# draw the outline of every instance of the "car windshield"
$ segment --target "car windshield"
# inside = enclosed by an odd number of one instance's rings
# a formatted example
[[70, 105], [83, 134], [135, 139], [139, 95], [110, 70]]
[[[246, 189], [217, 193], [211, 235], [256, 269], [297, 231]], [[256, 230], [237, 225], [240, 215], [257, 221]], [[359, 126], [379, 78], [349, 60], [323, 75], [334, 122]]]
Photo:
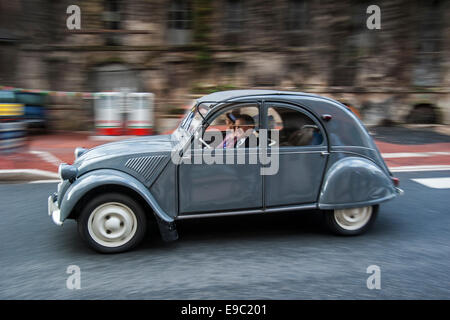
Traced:
[[190, 137], [194, 134], [196, 130], [202, 126], [203, 119], [210, 110], [209, 105], [210, 107], [211, 103], [206, 104], [202, 102], [198, 107], [194, 106], [187, 114], [182, 121], [174, 133], [176, 140], [183, 140]]

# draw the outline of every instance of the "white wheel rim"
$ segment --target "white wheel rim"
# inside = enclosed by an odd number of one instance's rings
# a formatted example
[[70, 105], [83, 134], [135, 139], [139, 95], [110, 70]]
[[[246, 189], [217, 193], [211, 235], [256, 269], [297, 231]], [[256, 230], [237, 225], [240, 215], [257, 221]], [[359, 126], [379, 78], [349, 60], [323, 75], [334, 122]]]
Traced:
[[88, 221], [88, 232], [92, 239], [99, 244], [108, 247], [118, 247], [125, 244], [132, 239], [136, 232], [137, 228], [137, 220], [135, 215], [131, 209], [122, 203], [109, 202], [101, 205], [94, 209], [91, 214]]
[[336, 223], [342, 228], [349, 231], [353, 230], [357, 230], [365, 226], [369, 221], [371, 217], [372, 213], [372, 206], [367, 207], [353, 208], [346, 209], [334, 210], [334, 215]]

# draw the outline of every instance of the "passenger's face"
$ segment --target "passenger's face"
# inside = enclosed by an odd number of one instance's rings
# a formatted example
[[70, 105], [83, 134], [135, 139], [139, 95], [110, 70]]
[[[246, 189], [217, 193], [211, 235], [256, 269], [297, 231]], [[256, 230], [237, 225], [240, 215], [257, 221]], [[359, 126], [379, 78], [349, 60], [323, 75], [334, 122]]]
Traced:
[[237, 119], [235, 126], [236, 126], [236, 130], [241, 134], [244, 134], [248, 130], [252, 130], [253, 128], [253, 126], [251, 125], [245, 124], [243, 120], [239, 119]]

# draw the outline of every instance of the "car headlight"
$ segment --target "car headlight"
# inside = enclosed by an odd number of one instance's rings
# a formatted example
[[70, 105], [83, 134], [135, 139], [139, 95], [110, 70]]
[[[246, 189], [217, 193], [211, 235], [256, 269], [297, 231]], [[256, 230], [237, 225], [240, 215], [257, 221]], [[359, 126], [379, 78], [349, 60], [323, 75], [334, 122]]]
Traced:
[[61, 194], [61, 191], [63, 183], [62, 181], [58, 183], [57, 188], [57, 193], [58, 195]]
[[68, 180], [72, 181], [76, 178], [78, 171], [78, 169], [74, 166], [63, 163], [62, 165], [61, 163], [58, 169], [58, 173], [62, 180]]
[[76, 159], [85, 153], [88, 149], [83, 148], [79, 147], [77, 147], [76, 149], [75, 147], [74, 154], [75, 159]]

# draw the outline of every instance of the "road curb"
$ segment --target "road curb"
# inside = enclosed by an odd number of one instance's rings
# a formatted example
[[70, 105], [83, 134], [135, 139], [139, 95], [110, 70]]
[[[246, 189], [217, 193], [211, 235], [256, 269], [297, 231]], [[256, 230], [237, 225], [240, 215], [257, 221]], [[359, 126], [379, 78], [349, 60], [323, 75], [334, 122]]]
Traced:
[[35, 169], [8, 169], [6, 170], [0, 170], [0, 182], [13, 182], [20, 181], [18, 182], [29, 181], [48, 180], [52, 180], [59, 179], [58, 173], [43, 170]]

